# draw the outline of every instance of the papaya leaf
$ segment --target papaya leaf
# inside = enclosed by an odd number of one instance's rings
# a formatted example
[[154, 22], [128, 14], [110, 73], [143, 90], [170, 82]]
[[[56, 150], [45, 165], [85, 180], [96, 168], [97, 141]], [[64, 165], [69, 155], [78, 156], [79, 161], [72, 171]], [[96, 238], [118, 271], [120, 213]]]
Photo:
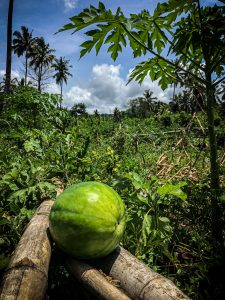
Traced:
[[162, 89], [166, 89], [171, 83], [176, 82], [176, 71], [175, 66], [173, 66], [164, 61], [157, 58], [153, 58], [146, 61], [139, 63], [132, 71], [129, 78], [128, 83], [134, 79], [135, 80], [140, 84], [142, 83], [146, 76], [150, 76], [150, 77], [153, 81], [159, 79], [160, 79], [159, 83], [162, 88]]
[[114, 61], [115, 61], [117, 57], [119, 52], [122, 52], [122, 46], [120, 45], [126, 46], [126, 40], [123, 34], [124, 34], [124, 30], [122, 26], [119, 24], [117, 24], [115, 28], [108, 37], [105, 42], [106, 43], [111, 43], [111, 45], [108, 49], [108, 52], [111, 52], [111, 56]]
[[[71, 23], [64, 26], [60, 31], [72, 29], [74, 33], [88, 27], [92, 27], [86, 34], [88, 37], [87, 43], [83, 43], [80, 58], [95, 48], [97, 55], [103, 44], [109, 44], [108, 51], [111, 55], [112, 59], [116, 60], [123, 47], [127, 46], [127, 40], [133, 52], [134, 57], [145, 55], [147, 51], [153, 55], [153, 58], [136, 66], [131, 75], [129, 82], [133, 79], [141, 84], [145, 77], [149, 75], [153, 81], [158, 79], [162, 89], [166, 89], [169, 84], [185, 81], [182, 77], [176, 76], [177, 68], [186, 74], [199, 82], [205, 84], [205, 80], [195, 71], [201, 69], [204, 73], [204, 68], [203, 64], [204, 59], [201, 41], [201, 32], [199, 16], [195, 11], [198, 10], [197, 1], [189, 0], [168, 0], [167, 2], [159, 3], [152, 16], [147, 10], [143, 10], [138, 14], [131, 14], [129, 18], [125, 17], [120, 8], [114, 13], [109, 9], [106, 9], [103, 3], [99, 3], [98, 7], [91, 6], [85, 9], [79, 14], [70, 18]], [[215, 52], [217, 46], [219, 46], [220, 52], [216, 57], [214, 64], [218, 76], [224, 71], [220, 67], [223, 63], [222, 40], [223, 32], [215, 28], [223, 28], [223, 14], [219, 9], [221, 8], [214, 7], [215, 12], [212, 17], [206, 7], [201, 8], [203, 17], [206, 22], [206, 27], [208, 34], [204, 36], [210, 49]], [[177, 65], [169, 55], [173, 53], [182, 64]], [[212, 22], [216, 19], [221, 25], [216, 27]], [[156, 65], [156, 70], [152, 71], [153, 61]], [[168, 54], [164, 54], [164, 50], [168, 48]], [[186, 64], [192, 68], [185, 69]]]

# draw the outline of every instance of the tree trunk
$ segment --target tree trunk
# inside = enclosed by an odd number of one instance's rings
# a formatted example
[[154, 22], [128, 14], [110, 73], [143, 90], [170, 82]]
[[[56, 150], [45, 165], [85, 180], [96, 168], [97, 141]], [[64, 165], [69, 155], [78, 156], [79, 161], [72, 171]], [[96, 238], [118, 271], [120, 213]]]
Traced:
[[62, 107], [62, 92], [63, 88], [63, 84], [61, 81], [60, 86], [61, 90], [60, 97], [60, 110]]
[[24, 85], [27, 86], [27, 80], [28, 66], [28, 55], [26, 50], [25, 59], [25, 81]]
[[210, 147], [210, 153], [211, 173], [211, 187], [214, 189], [220, 189], [219, 170], [218, 158], [217, 147], [216, 136], [214, 124], [214, 96], [210, 72], [206, 72], [206, 88], [207, 108], [207, 114], [208, 128]]
[[45, 293], [47, 288], [48, 278], [48, 270], [51, 254], [51, 247], [47, 231], [49, 222], [48, 217], [53, 201], [49, 200], [42, 203], [31, 220], [26, 229], [17, 247], [9, 265], [3, 278], [1, 287], [0, 300], [23, 300], [27, 299], [38, 300], [45, 299]]
[[41, 67], [39, 67], [38, 70], [38, 91], [41, 92]]
[[214, 89], [212, 83], [212, 74], [213, 70], [212, 68], [214, 64], [213, 58], [210, 54], [208, 47], [206, 38], [207, 36], [207, 30], [204, 25], [201, 9], [200, 0], [198, 0], [197, 3], [198, 7], [198, 11], [200, 23], [200, 33], [201, 43], [203, 55], [205, 62], [205, 68], [206, 90], [207, 112], [208, 134], [209, 141], [210, 147], [210, 168], [211, 190], [211, 223], [212, 237], [214, 241], [214, 251], [223, 255], [223, 251], [224, 247], [223, 242], [223, 229], [221, 219], [222, 214], [219, 203], [219, 196], [221, 192], [220, 183], [219, 172], [219, 168], [217, 146], [215, 129], [214, 124]]
[[223, 238], [221, 218], [221, 211], [219, 203], [220, 188], [219, 169], [218, 157], [216, 137], [215, 129], [214, 124], [214, 92], [212, 84], [211, 73], [210, 71], [206, 71], [210, 68], [207, 68], [207, 62], [206, 64], [206, 70], [205, 74], [206, 78], [206, 88], [207, 108], [207, 112], [208, 132], [210, 148], [210, 166], [211, 188], [211, 195], [212, 229], [212, 236], [215, 241], [217, 245], [216, 244], [215, 250], [218, 248], [218, 242], [221, 247], [223, 244]]
[[6, 65], [6, 75], [5, 92], [9, 93], [8, 92], [10, 91], [11, 75], [11, 67], [12, 49], [12, 26], [13, 8], [14, 0], [9, 0], [8, 15], [7, 35], [7, 46]]

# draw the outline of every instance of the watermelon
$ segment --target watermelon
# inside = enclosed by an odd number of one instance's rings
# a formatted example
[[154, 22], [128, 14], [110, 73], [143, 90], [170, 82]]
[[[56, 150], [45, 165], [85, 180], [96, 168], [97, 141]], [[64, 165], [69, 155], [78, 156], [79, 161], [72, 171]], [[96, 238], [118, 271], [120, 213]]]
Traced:
[[49, 227], [51, 235], [56, 244], [66, 253], [77, 258], [88, 259], [101, 257], [105, 256], [114, 250], [118, 246], [123, 234], [125, 226], [125, 207], [122, 200], [116, 191], [107, 185], [99, 182], [85, 182], [73, 185], [66, 189], [55, 201], [51, 209], [49, 217]]

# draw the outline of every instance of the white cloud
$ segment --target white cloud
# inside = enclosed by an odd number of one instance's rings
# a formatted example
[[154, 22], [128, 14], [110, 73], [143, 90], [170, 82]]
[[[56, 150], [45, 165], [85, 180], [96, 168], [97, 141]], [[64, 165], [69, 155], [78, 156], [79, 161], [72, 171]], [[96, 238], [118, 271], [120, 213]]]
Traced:
[[44, 90], [46, 91], [44, 92], [55, 94], [60, 94], [60, 88], [58, 84], [57, 86], [57, 84], [53, 82], [54, 83], [51, 83], [47, 84]]
[[77, 4], [77, 0], [64, 0], [64, 6], [66, 11], [72, 10], [72, 9], [76, 8]]
[[144, 91], [150, 89], [158, 100], [168, 102], [172, 95], [173, 89], [172, 87], [164, 91], [160, 88], [157, 81], [152, 82], [150, 78], [146, 78], [143, 82], [141, 86], [133, 80], [129, 85], [126, 85], [129, 74], [125, 80], [120, 76], [121, 65], [113, 65], [103, 64], [93, 66], [91, 77], [84, 87], [73, 86], [68, 92], [64, 94], [64, 105], [71, 108], [76, 103], [80, 102], [85, 103], [89, 112], [93, 112], [96, 108], [100, 113], [107, 113], [112, 112], [115, 107], [119, 108], [121, 110], [125, 108], [130, 100], [142, 95]]
[[[21, 78], [20, 74], [18, 70], [11, 70], [11, 79], [17, 78], [16, 79], [20, 80]], [[0, 70], [0, 82], [4, 81], [3, 80], [3, 78], [5, 74], [5, 70]]]
[[[134, 81], [127, 85], [127, 81], [130, 71], [125, 79], [121, 75], [121, 65], [100, 64], [102, 65], [97, 64], [93, 66], [91, 76], [87, 80], [83, 86], [74, 86], [69, 89], [69, 91], [64, 93], [64, 105], [70, 108], [76, 103], [82, 102], [86, 104], [88, 112], [92, 113], [96, 109], [102, 113], [112, 113], [115, 107], [119, 108], [121, 110], [126, 108], [130, 99], [133, 99], [142, 95], [144, 91], [150, 89], [153, 93], [154, 97], [157, 97], [161, 101], [168, 102], [171, 97], [174, 89], [171, 87], [164, 91], [158, 86], [158, 81], [152, 82], [150, 78], [146, 78], [141, 85], [140, 85]], [[46, 86], [45, 91], [51, 93], [60, 94], [60, 87], [53, 82]], [[20, 72], [17, 70], [12, 70], [12, 78], [21, 79]], [[0, 70], [0, 82], [5, 74], [5, 70]]]
[[69, 91], [69, 92], [66, 93], [64, 97], [65, 99], [64, 104], [67, 106], [72, 107], [75, 103], [79, 103], [80, 102], [84, 103], [89, 106], [92, 104], [92, 100], [91, 99], [92, 95], [91, 92], [84, 88], [81, 88], [77, 86], [73, 86]]

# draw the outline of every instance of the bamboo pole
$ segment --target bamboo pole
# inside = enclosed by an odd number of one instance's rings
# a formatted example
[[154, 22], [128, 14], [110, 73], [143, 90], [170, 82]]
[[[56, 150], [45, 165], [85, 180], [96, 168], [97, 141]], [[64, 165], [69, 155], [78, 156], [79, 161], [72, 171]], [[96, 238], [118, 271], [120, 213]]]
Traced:
[[[158, 274], [137, 259], [127, 251], [120, 247], [116, 251], [104, 258], [97, 260], [92, 263], [109, 275], [120, 282], [120, 287], [125, 291], [127, 295], [107, 281], [101, 273], [83, 262], [68, 258], [68, 264], [77, 278], [101, 299], [114, 300], [128, 300], [129, 298], [137, 300], [188, 300], [189, 298], [182, 293], [171, 281]], [[0, 295], [0, 300], [41, 300], [45, 298], [45, 293], [47, 288], [48, 274], [48, 270], [51, 254], [51, 245], [47, 231], [49, 223], [49, 215], [53, 201], [49, 200], [42, 203], [28, 225], [17, 247], [9, 265], [3, 278]]]
[[77, 279], [93, 294], [99, 299], [104, 300], [132, 300], [126, 294], [115, 286], [109, 281], [97, 270], [89, 265], [85, 262], [70, 258], [68, 258], [67, 261], [67, 266], [70, 271], [74, 276]]
[[44, 201], [39, 207], [27, 227], [20, 240], [8, 267], [3, 278], [1, 286], [0, 295], [0, 300], [39, 300], [44, 299], [48, 281], [48, 270], [51, 254], [51, 247], [49, 238], [47, 232], [49, 222], [48, 219], [49, 214], [53, 201], [49, 200], [50, 201]]
[[90, 263], [103, 270], [107, 274], [120, 281], [120, 286], [127, 294], [131, 298], [137, 300], [186, 300], [190, 299], [173, 284], [170, 280], [155, 272], [146, 265], [137, 259], [130, 253], [121, 247], [118, 247], [115, 251], [106, 257]]

